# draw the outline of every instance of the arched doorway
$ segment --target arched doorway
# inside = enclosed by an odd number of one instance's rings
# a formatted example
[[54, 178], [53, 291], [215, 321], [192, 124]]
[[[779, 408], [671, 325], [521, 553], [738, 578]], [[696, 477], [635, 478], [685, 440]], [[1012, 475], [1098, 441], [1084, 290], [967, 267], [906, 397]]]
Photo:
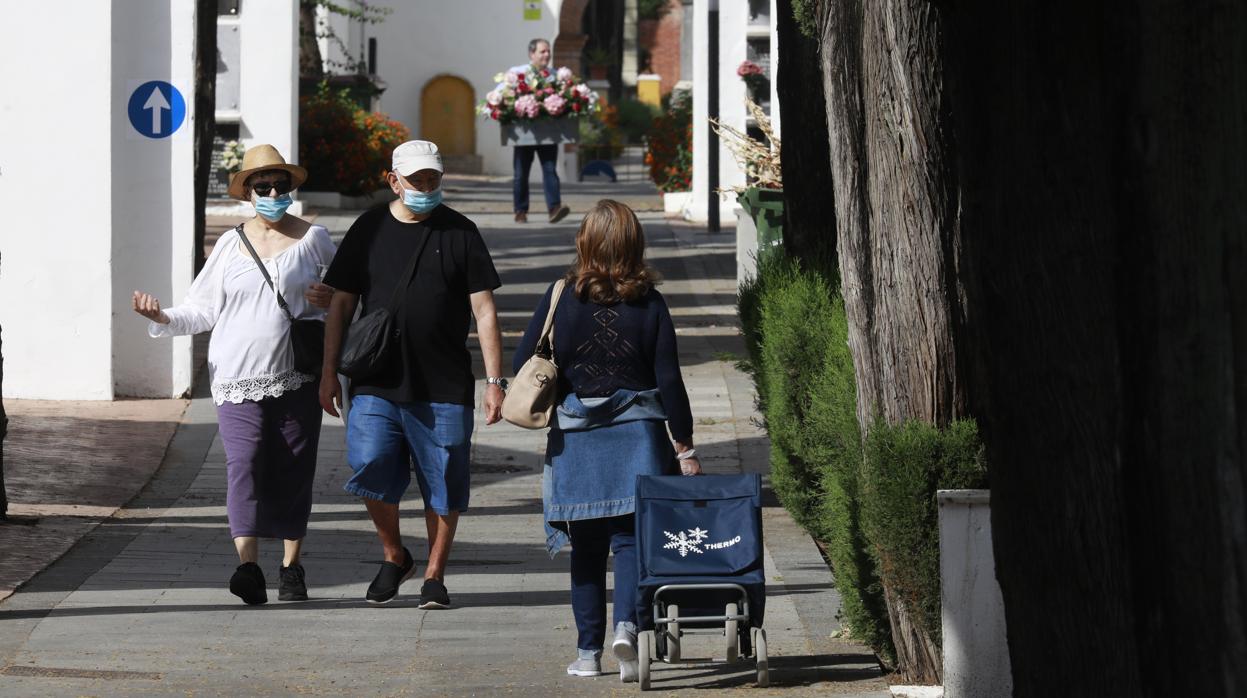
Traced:
[[423, 89], [421, 99], [421, 137], [437, 144], [448, 172], [468, 174], [480, 172], [480, 158], [476, 153], [475, 95], [470, 84], [461, 78], [443, 74], [431, 80]]

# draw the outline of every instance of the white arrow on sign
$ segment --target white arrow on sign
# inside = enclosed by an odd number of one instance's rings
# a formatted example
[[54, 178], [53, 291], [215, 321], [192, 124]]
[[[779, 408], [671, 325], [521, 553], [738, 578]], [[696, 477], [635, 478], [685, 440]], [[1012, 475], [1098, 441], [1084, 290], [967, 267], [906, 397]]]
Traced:
[[152, 93], [146, 101], [142, 108], [146, 110], [150, 108], [152, 119], [152, 127], [151, 131], [154, 135], [160, 133], [161, 129], [161, 111], [171, 109], [170, 105], [163, 95], [159, 87], [154, 87]]

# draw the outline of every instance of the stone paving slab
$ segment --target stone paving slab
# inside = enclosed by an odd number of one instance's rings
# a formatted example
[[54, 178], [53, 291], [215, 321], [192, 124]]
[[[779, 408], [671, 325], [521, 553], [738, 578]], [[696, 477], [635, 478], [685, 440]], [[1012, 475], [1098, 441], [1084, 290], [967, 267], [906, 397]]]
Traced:
[[[298, 604], [274, 600], [280, 545], [262, 544], [262, 567], [270, 580], [270, 604], [245, 608], [224, 587], [236, 563], [223, 510], [223, 455], [209, 399], [193, 400], [158, 472], [141, 496], [94, 531], [65, 557], [0, 606], [0, 695], [289, 695], [623, 695], [639, 691], [612, 675], [589, 679], [568, 677], [563, 668], [574, 654], [575, 632], [569, 601], [566, 554], [551, 559], [544, 553], [538, 482], [545, 434], [503, 425], [475, 425], [472, 510], [462, 518], [446, 579], [455, 607], [447, 612], [416, 609], [417, 583], [408, 583], [393, 604], [374, 608], [361, 601], [380, 555], [375, 536], [359, 501], [340, 489], [347, 475], [341, 421], [325, 417], [305, 563], [312, 600]], [[667, 280], [662, 288], [678, 319], [682, 365], [695, 412], [697, 444], [709, 472], [766, 471], [766, 438], [756, 425], [751, 386], [732, 361], [744, 351], [733, 321], [734, 246], [727, 236], [711, 237], [646, 214], [652, 259]], [[835, 638], [838, 601], [818, 549], [782, 509], [768, 505], [764, 511], [768, 597], [767, 622], [773, 687], [756, 690], [752, 663], [656, 666], [653, 685], [659, 695], [698, 690], [747, 690], [756, 695], [889, 695], [872, 656], [862, 647]], [[573, 220], [556, 226], [511, 226], [508, 216], [476, 216], [506, 284], [498, 296], [507, 360], [541, 292], [569, 263]], [[409, 496], [402, 515], [408, 545], [419, 561], [425, 557], [422, 518]], [[687, 638], [685, 656], [722, 656], [721, 638]], [[609, 655], [603, 669], [618, 671]]]
[[0, 526], [0, 600], [6, 597], [66, 552], [75, 542], [126, 503], [145, 485], [159, 465], [188, 400], [124, 400], [112, 402], [5, 400], [5, 408], [10, 421], [4, 445], [4, 477], [11, 521]]

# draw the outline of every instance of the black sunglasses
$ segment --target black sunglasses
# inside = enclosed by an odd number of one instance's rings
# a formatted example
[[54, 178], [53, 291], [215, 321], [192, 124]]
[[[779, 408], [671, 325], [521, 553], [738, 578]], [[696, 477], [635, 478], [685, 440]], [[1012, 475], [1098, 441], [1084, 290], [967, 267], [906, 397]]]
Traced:
[[292, 184], [291, 180], [283, 180], [275, 182], [258, 182], [251, 185], [251, 189], [259, 196], [268, 196], [270, 192], [275, 190], [275, 194], [279, 196], [287, 193], [292, 190]]

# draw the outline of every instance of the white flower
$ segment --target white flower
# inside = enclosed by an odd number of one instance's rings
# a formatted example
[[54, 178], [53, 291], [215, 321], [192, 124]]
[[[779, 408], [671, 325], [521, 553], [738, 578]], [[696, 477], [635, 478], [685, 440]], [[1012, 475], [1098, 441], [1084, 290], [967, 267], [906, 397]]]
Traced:
[[513, 87], [518, 84], [518, 74], [514, 72], [508, 72], [505, 76], [505, 83], [509, 86]]
[[496, 106], [500, 104], [502, 100], [502, 96], [498, 90], [490, 91], [486, 96], [486, 103], [491, 106]]
[[567, 82], [573, 79], [573, 73], [570, 68], [564, 67], [559, 67], [556, 73], [557, 80], [561, 82]]
[[494, 75], [493, 81], [497, 84], [504, 81], [505, 77], [504, 73], [500, 72]]

